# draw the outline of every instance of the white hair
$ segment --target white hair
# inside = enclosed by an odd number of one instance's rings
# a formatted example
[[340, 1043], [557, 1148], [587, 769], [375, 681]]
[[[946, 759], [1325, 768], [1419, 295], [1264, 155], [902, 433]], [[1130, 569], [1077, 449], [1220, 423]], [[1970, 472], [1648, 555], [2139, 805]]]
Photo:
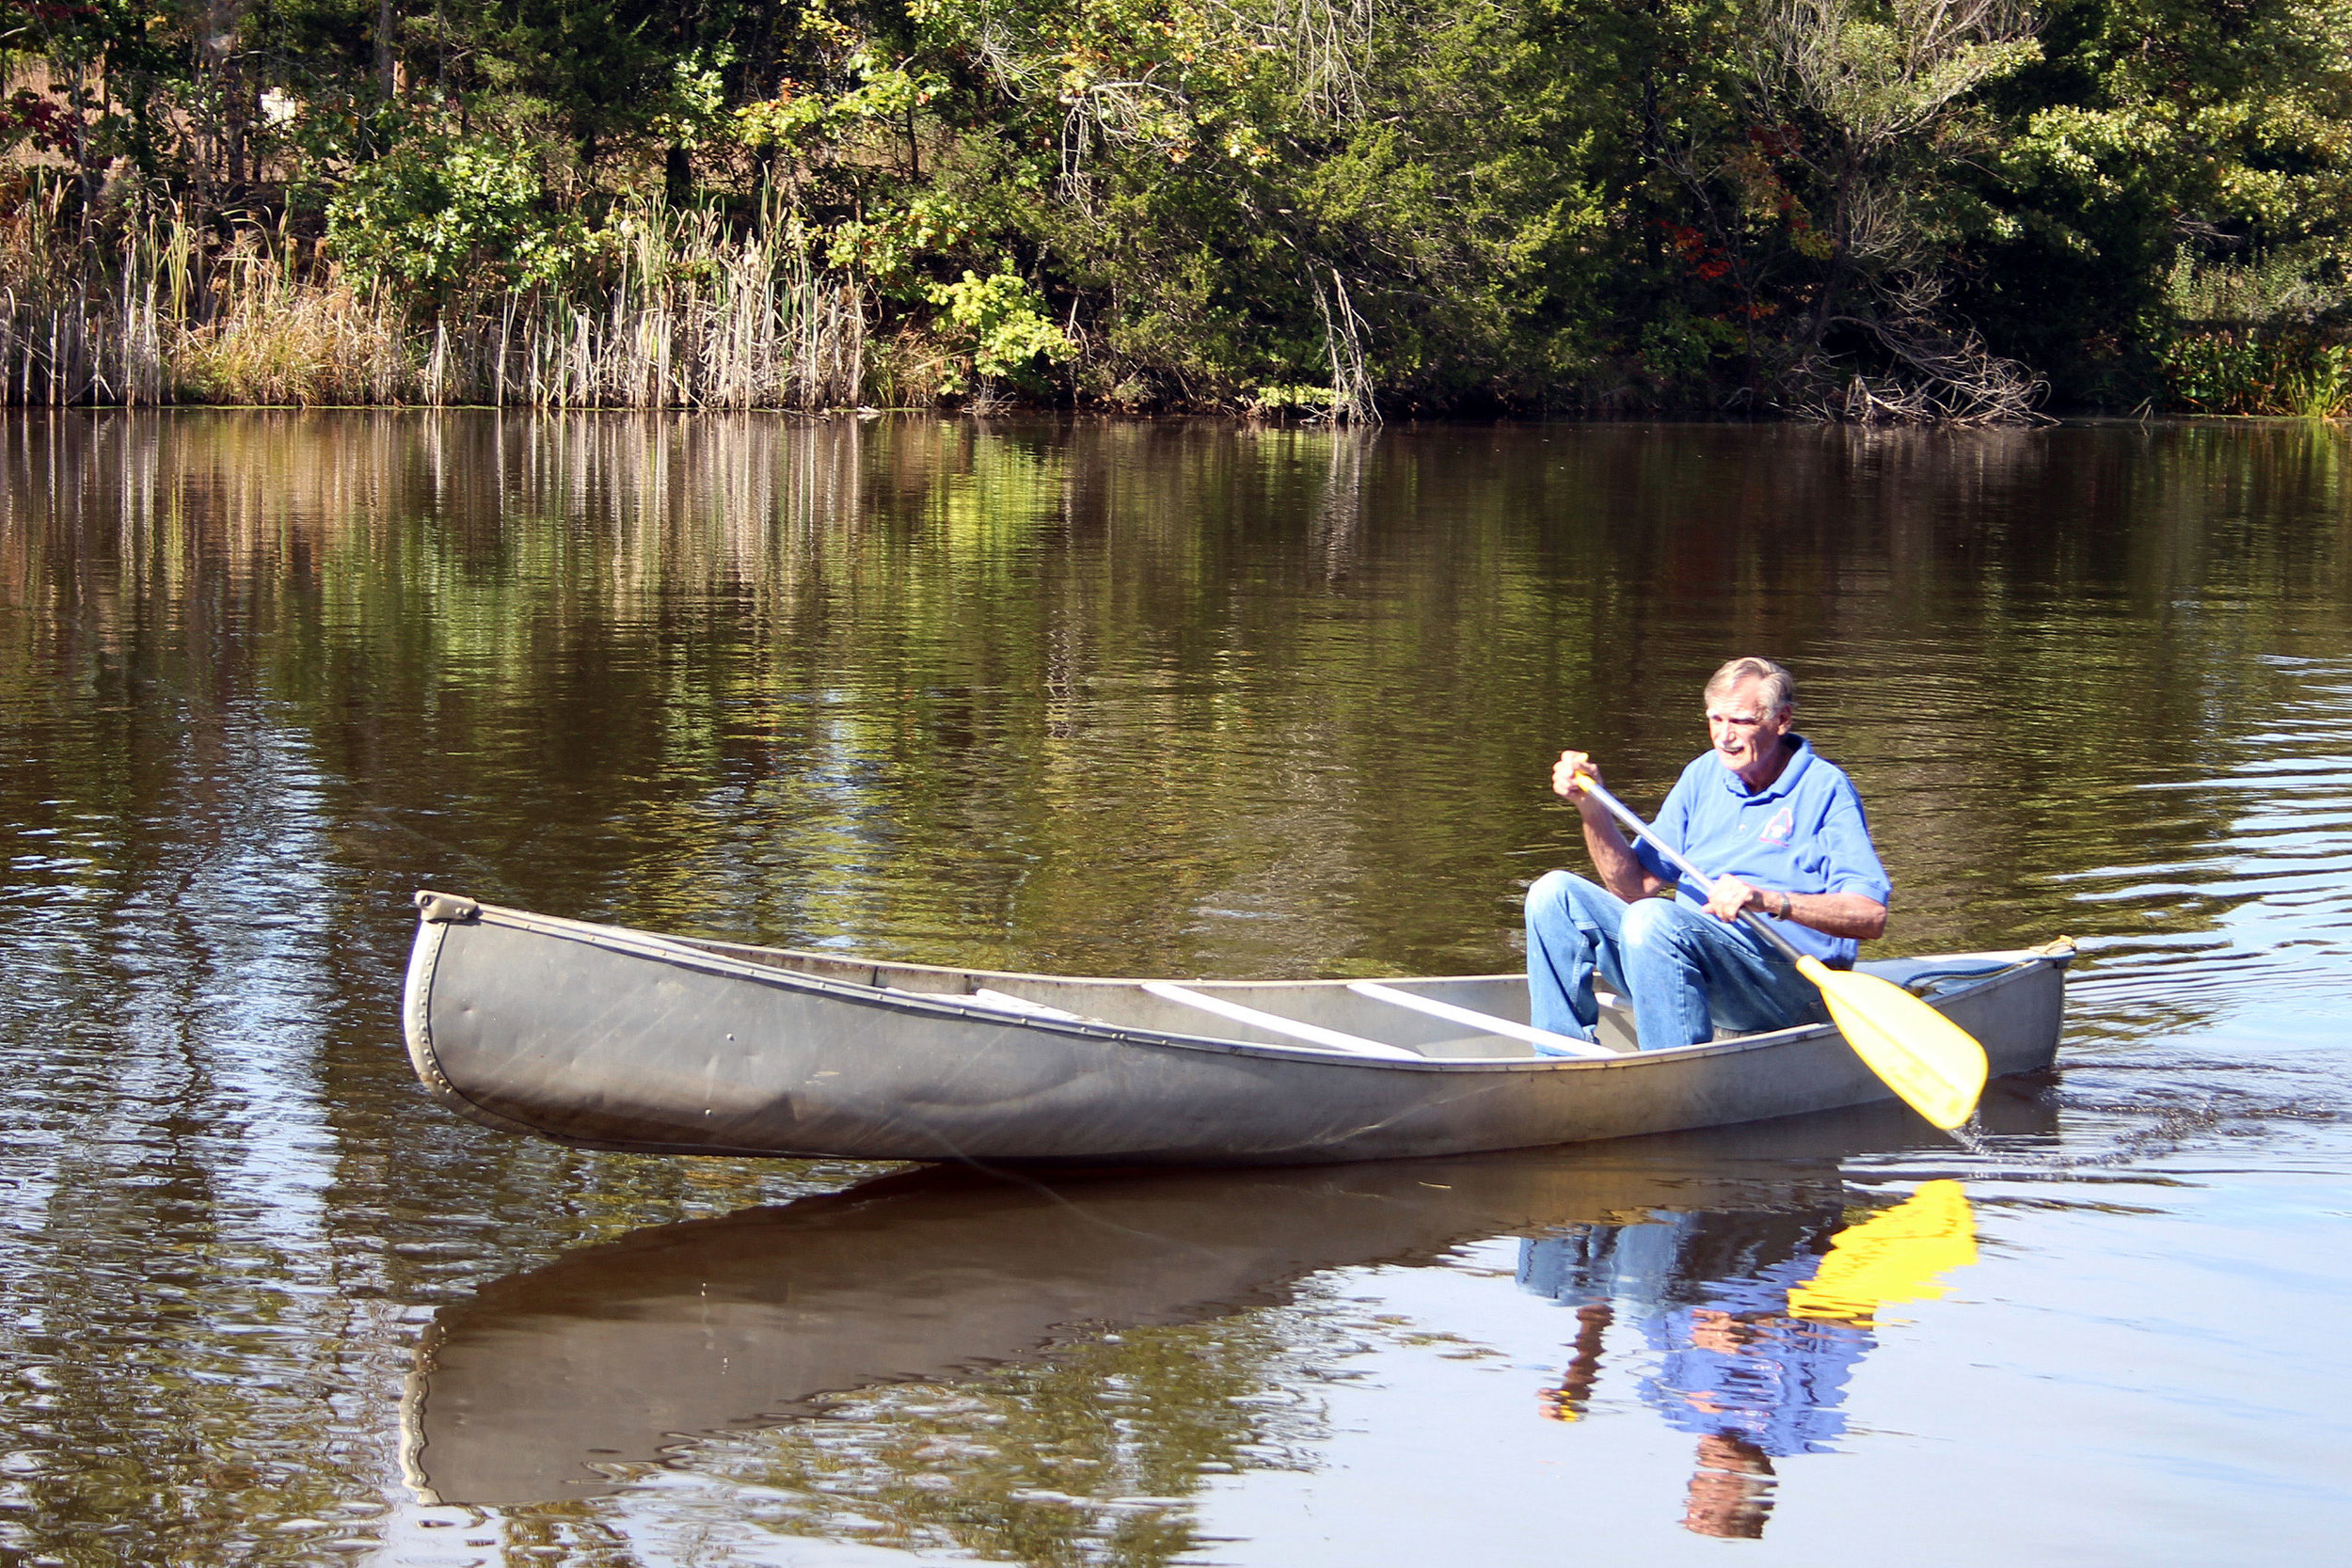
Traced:
[[1750, 678], [1762, 682], [1763, 695], [1772, 713], [1784, 713], [1793, 709], [1796, 698], [1795, 681], [1787, 670], [1771, 660], [1756, 656], [1745, 656], [1729, 660], [1718, 669], [1707, 683], [1702, 695], [1709, 701], [1730, 691]]

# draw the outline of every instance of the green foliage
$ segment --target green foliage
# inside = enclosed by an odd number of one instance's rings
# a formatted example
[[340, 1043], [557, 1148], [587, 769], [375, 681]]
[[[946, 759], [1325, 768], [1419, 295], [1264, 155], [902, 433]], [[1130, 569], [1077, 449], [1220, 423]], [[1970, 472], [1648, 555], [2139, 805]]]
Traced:
[[1988, 328], [2050, 369], [2063, 396], [2126, 406], [2165, 388], [2154, 363], [2177, 316], [2166, 296], [2183, 233], [2192, 234], [2191, 259], [2224, 262], [2293, 250], [2340, 265], [2352, 247], [2352, 5], [2343, 0], [2058, 0], [2042, 24], [2043, 62], [2005, 85], [1989, 104], [2003, 134], [1976, 185], [1989, 221], [1970, 247], [1976, 275], [1966, 303]]
[[782, 234], [863, 300], [871, 353], [961, 368], [903, 385], [956, 391], [974, 377], [1124, 406], [1303, 407], [1281, 389], [1365, 384], [1388, 408], [1827, 408], [1860, 375], [1892, 406], [2017, 414], [2045, 373], [2070, 404], [2263, 402], [2214, 390], [2254, 343], [2336, 342], [2333, 316], [2292, 290], [2340, 291], [2352, 257], [2352, 0], [904, 0], [511, 1], [496, 7], [304, 0], [239, 8], [90, 1], [12, 11], [6, 41], [61, 86], [0, 103], [0, 136], [64, 159], [73, 177], [57, 218], [111, 236], [139, 201], [171, 200], [220, 233], [288, 212], [354, 276], [400, 292], [421, 331], [517, 288], [591, 316], [621, 287], [610, 212], [655, 193], [759, 245]]
[[859, 85], [838, 93], [813, 90], [787, 81], [776, 98], [744, 105], [734, 111], [735, 134], [746, 147], [803, 153], [831, 151], [857, 132], [878, 124], [895, 127], [930, 101], [941, 88], [940, 79], [882, 63], [870, 50], [852, 51], [845, 64]]
[[734, 50], [722, 43], [709, 49], [691, 51], [671, 63], [671, 107], [649, 118], [648, 126], [655, 134], [689, 147], [700, 146], [719, 135], [730, 117], [725, 95], [725, 72], [734, 62]]
[[[985, 379], [1010, 378], [1034, 389], [1041, 388], [1040, 361], [1065, 362], [1076, 352], [1065, 333], [1042, 315], [1043, 301], [1026, 281], [1007, 270], [983, 278], [968, 269], [958, 281], [931, 286], [927, 293], [930, 303], [945, 308], [952, 335], [965, 342], [974, 372]], [[960, 379], [947, 389], [964, 390]]]
[[924, 290], [910, 285], [919, 264], [944, 254], [952, 254], [981, 231], [982, 221], [961, 197], [935, 189], [911, 192], [899, 204], [883, 206], [873, 217], [846, 219], [832, 227], [827, 247], [828, 261], [834, 267], [853, 271], [895, 296], [924, 295]]
[[2170, 318], [2183, 323], [2289, 324], [2309, 327], [2352, 312], [2352, 286], [2347, 286], [2342, 261], [2316, 247], [2303, 246], [2256, 255], [2242, 261], [2204, 261], [2186, 245], [2180, 247], [2164, 280], [2164, 302]]
[[2317, 340], [2310, 334], [2255, 328], [2224, 328], [2186, 332], [2166, 345], [2161, 361], [2169, 388], [2177, 405], [2198, 413], [2330, 418], [2352, 414], [2352, 345]]
[[414, 142], [358, 170], [328, 205], [328, 240], [333, 254], [352, 272], [372, 282], [397, 284], [439, 297], [489, 283], [545, 283], [560, 277], [576, 259], [584, 237], [578, 224], [554, 217], [546, 208], [541, 181], [529, 156], [480, 138]]
[[2340, 263], [2323, 248], [2305, 245], [2233, 261], [2203, 261], [2187, 245], [2180, 248], [2163, 286], [2169, 328], [2157, 354], [2167, 391], [2173, 404], [2199, 413], [2328, 418], [2352, 413], [2352, 296]]

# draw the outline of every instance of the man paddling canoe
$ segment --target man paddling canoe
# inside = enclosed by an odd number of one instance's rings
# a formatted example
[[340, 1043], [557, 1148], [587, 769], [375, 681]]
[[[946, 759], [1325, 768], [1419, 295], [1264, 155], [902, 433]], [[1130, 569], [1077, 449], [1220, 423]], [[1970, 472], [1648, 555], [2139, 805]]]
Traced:
[[[1820, 993], [1788, 959], [1737, 922], [1742, 910], [1760, 912], [1790, 943], [1836, 969], [1851, 966], [1857, 942], [1883, 934], [1891, 890], [1851, 782], [1793, 732], [1795, 693], [1793, 677], [1771, 660], [1748, 656], [1724, 664], [1704, 688], [1711, 751], [1687, 766], [1655, 819], [1655, 831], [1687, 859], [1716, 875], [1711, 896], [1675, 871], [1652, 845], [1629, 843], [1608, 812], [1578, 782], [1602, 778], [1587, 752], [1565, 751], [1553, 769], [1552, 789], [1577, 806], [1600, 884], [1561, 870], [1549, 871], [1530, 889], [1525, 907], [1532, 1022], [1538, 1028], [1591, 1040], [1597, 1020], [1594, 975], [1632, 1002], [1638, 1040], [1645, 1050], [1704, 1042], [1717, 1031], [1752, 1034], [1820, 1020]], [[1651, 896], [1672, 887], [1673, 899]]]

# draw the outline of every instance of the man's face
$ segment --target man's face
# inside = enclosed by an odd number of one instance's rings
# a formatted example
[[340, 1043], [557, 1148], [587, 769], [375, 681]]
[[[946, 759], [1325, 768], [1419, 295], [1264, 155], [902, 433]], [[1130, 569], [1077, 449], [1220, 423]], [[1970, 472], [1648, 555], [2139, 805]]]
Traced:
[[1760, 679], [1752, 676], [1709, 698], [1707, 712], [1710, 742], [1721, 765], [1752, 782], [1775, 768], [1782, 740], [1793, 725], [1792, 711], [1775, 711], [1771, 708]]

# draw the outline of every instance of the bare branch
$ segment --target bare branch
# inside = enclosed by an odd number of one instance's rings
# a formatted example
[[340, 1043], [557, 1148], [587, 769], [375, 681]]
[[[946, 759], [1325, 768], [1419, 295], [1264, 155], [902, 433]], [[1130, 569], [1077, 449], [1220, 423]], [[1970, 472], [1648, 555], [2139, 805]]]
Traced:
[[1327, 296], [1318, 279], [1311, 279], [1325, 329], [1325, 345], [1332, 379], [1327, 419], [1334, 424], [1375, 425], [1381, 422], [1363, 345], [1364, 325], [1351, 303], [1339, 271], [1330, 269], [1330, 291]]

